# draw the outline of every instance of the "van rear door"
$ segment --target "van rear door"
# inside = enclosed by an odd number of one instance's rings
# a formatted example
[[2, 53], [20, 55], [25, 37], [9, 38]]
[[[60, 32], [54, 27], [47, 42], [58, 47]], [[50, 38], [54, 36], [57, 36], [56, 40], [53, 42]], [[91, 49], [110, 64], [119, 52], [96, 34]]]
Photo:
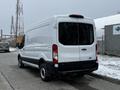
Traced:
[[66, 22], [60, 22], [58, 26], [59, 26], [58, 31], [59, 46], [58, 55], [59, 62], [69, 62], [72, 61], [70, 62], [75, 61], [79, 61], [79, 46], [77, 46], [78, 42], [78, 34], [77, 25], [72, 23]]
[[96, 46], [94, 36], [95, 36], [94, 29], [93, 25], [91, 24], [83, 23], [79, 23], [79, 27], [78, 28], [79, 32], [78, 35], [79, 33], [78, 37], [79, 41], [78, 42], [80, 52], [79, 50], [80, 55], [79, 53], [80, 57], [80, 61], [83, 61], [88, 60], [86, 61], [91, 60], [95, 60], [96, 58], [95, 54], [96, 56], [96, 47], [95, 49]]
[[93, 44], [94, 40], [94, 34], [93, 25], [91, 24], [82, 23], [78, 22], [61, 22], [59, 23], [58, 34], [59, 45], [58, 56], [59, 62], [69, 62], [91, 60], [95, 58], [95, 45]]

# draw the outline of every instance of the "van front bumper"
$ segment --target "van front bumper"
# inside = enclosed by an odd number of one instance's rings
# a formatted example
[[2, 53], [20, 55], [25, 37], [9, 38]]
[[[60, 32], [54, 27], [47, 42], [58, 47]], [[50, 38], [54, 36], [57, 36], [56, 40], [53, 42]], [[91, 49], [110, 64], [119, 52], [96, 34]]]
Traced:
[[58, 71], [63, 72], [80, 72], [85, 71], [90, 72], [94, 71], [98, 69], [98, 65], [97, 60], [92, 60], [90, 61], [84, 61], [74, 62], [70, 62], [60, 63], [58, 64], [58, 68], [54, 68]]

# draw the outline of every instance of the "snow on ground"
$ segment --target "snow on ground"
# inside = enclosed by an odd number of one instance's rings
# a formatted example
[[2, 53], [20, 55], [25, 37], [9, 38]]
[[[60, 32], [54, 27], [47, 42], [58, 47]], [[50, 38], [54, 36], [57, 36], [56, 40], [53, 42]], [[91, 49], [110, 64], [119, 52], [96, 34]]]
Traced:
[[94, 73], [100, 75], [105, 76], [116, 79], [120, 80], [120, 57], [116, 57], [104, 55], [98, 55], [99, 65], [99, 66], [98, 70], [93, 72]]
[[10, 47], [9, 50], [12, 51], [12, 52], [18, 50], [16, 48]]

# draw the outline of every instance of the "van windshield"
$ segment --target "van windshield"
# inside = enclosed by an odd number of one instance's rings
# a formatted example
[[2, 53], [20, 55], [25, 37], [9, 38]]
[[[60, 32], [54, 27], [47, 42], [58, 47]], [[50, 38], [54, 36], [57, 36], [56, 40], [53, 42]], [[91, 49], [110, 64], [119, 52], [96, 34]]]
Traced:
[[93, 43], [94, 41], [94, 34], [93, 25], [91, 24], [81, 23], [67, 22], [60, 22], [59, 25], [59, 42], [64, 45], [89, 45]]

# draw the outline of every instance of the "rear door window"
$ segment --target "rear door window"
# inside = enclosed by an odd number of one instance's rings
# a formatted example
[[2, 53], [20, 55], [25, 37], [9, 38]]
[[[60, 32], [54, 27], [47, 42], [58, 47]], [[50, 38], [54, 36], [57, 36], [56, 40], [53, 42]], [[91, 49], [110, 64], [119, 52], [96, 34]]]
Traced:
[[93, 25], [91, 24], [81, 23], [67, 22], [60, 22], [59, 25], [59, 42], [64, 45], [89, 45], [93, 43], [94, 39], [94, 34]]

